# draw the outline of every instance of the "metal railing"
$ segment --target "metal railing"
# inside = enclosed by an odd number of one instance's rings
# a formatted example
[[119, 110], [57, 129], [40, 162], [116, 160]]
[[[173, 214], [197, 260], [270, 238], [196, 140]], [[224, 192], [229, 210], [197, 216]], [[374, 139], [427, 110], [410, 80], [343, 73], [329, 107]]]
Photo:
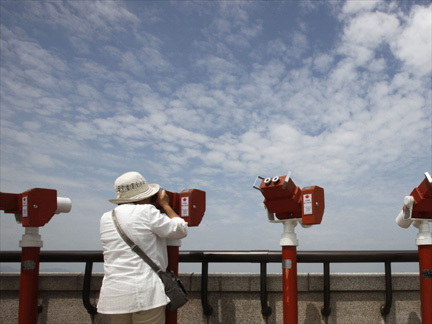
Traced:
[[[298, 251], [297, 256], [297, 263], [323, 263], [323, 283], [324, 301], [321, 310], [322, 316], [329, 316], [331, 312], [330, 305], [330, 263], [384, 263], [385, 279], [385, 301], [381, 308], [381, 314], [384, 316], [390, 313], [392, 300], [392, 284], [391, 263], [419, 262], [418, 251], [302, 251]], [[201, 263], [202, 270], [201, 275], [201, 301], [204, 315], [209, 316], [213, 313], [213, 309], [208, 300], [208, 263], [260, 263], [260, 289], [261, 311], [264, 316], [268, 316], [273, 312], [267, 300], [267, 263], [282, 263], [282, 251], [179, 251], [179, 262], [190, 263]], [[90, 301], [90, 289], [93, 265], [94, 262], [103, 262], [103, 255], [101, 251], [42, 251], [40, 255], [40, 262], [85, 263], [85, 268], [82, 297], [83, 304], [89, 314], [93, 316], [97, 313], [97, 309]], [[21, 262], [21, 251], [0, 251], [0, 262]]]

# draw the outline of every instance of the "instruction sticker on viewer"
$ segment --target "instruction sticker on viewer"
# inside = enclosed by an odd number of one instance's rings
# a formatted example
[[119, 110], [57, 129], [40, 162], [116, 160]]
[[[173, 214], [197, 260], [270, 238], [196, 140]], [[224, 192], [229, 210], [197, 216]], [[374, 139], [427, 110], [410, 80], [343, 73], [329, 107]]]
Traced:
[[309, 215], [313, 213], [312, 206], [312, 194], [306, 194], [304, 195], [303, 196], [303, 201], [304, 211], [304, 215]]
[[189, 217], [189, 197], [183, 197], [181, 200], [181, 217]]

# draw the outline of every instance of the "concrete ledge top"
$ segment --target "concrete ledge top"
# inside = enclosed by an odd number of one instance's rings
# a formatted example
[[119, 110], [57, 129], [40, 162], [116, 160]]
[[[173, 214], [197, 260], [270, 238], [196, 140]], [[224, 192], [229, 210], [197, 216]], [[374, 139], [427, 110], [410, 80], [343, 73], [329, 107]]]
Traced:
[[[385, 277], [383, 273], [336, 273], [330, 275], [330, 291], [385, 291]], [[260, 274], [240, 273], [235, 274], [229, 273], [220, 273], [222, 274], [210, 273], [208, 281], [208, 292], [260, 292]], [[84, 273], [41, 273], [39, 279], [39, 291], [82, 291], [84, 279]], [[392, 285], [393, 291], [415, 291], [419, 290], [419, 277], [418, 273], [392, 273]], [[298, 291], [311, 292], [318, 292], [323, 291], [323, 273], [302, 273], [298, 275]], [[15, 291], [19, 290], [20, 273], [0, 273], [0, 291]], [[180, 277], [187, 290], [191, 292], [199, 292], [201, 289], [201, 273], [181, 273]], [[267, 292], [282, 292], [281, 274], [267, 274]], [[91, 284], [91, 291], [99, 291], [102, 282], [103, 273], [93, 273]]]

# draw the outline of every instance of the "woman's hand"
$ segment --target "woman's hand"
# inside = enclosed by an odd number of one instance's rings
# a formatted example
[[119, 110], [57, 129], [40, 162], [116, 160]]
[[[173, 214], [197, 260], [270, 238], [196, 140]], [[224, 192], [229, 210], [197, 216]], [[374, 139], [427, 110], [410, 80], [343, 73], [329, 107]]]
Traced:
[[169, 197], [165, 190], [161, 190], [158, 194], [158, 199], [157, 197], [156, 204], [157, 204], [163, 209], [169, 218], [179, 217], [169, 204]]
[[168, 205], [169, 207], [169, 197], [165, 190], [162, 190], [158, 192], [158, 198], [157, 196], [156, 204], [157, 204], [163, 208], [164, 208]]

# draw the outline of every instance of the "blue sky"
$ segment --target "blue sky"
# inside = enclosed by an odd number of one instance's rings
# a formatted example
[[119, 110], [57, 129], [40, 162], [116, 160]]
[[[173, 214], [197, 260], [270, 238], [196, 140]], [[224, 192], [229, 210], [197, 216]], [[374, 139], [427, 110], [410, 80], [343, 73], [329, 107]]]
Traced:
[[[308, 229], [298, 228], [299, 250], [415, 250], [416, 229], [401, 229], [394, 222], [406, 196], [423, 180], [425, 172], [431, 172], [431, 9], [430, 1], [359, 1], [337, 2], [303, 1], [73, 1], [67, 2], [1, 1], [1, 191], [18, 193], [36, 187], [57, 189], [59, 196], [72, 198], [71, 213], [56, 215], [41, 231], [45, 250], [99, 250], [99, 217], [113, 206], [107, 200], [114, 197], [113, 183], [116, 177], [127, 171], [139, 171], [151, 183], [158, 183], [172, 192], [196, 187], [207, 192], [207, 210], [201, 225], [191, 229], [181, 245], [183, 250], [278, 250], [283, 225], [267, 223], [261, 194], [252, 188], [257, 175], [268, 177], [292, 172], [293, 181], [300, 187], [319, 185], [325, 189], [326, 208], [322, 224]], [[1, 250], [18, 250], [23, 228], [15, 223], [13, 215], [1, 213]], [[238, 266], [219, 266], [221, 271], [248, 271]]]

